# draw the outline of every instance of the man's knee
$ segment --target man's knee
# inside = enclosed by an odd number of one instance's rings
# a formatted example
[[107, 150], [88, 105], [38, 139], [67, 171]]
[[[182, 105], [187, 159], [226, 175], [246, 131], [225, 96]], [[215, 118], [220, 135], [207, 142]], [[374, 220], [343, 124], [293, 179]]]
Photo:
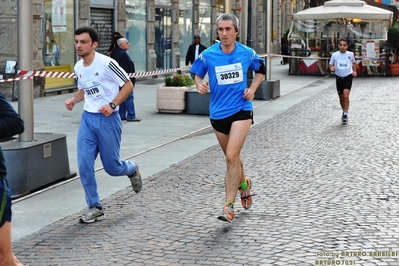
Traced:
[[343, 93], [339, 95], [340, 99], [343, 100], [348, 100], [349, 98], [349, 92], [344, 91]]
[[226, 155], [226, 162], [227, 164], [232, 166], [239, 165], [241, 166], [241, 161], [239, 155], [235, 154], [236, 153], [232, 154], [227, 152]]

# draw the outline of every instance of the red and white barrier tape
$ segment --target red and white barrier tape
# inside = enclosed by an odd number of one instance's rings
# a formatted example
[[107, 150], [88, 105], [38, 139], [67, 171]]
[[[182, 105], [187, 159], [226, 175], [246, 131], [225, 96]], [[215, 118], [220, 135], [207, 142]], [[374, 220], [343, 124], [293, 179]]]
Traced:
[[[4, 79], [0, 79], [0, 83], [17, 81], [22, 80], [31, 79], [34, 77], [38, 77], [61, 78], [75, 78], [75, 73], [67, 72], [62, 72], [40, 71], [36, 71], [18, 70], [18, 76], [20, 77]], [[152, 71], [146, 72], [128, 73], [129, 78], [130, 77], [137, 77], [135, 78], [143, 77], [147, 77], [151, 76], [162, 75], [188, 69], [191, 67], [184, 67], [176, 68], [164, 70]]]
[[[0, 83], [11, 82], [15, 81], [31, 79], [34, 77], [62, 78], [75, 78], [75, 73], [65, 72], [38, 71], [18, 70], [18, 76], [20, 77], [4, 79], [0, 79]], [[153, 76], [166, 74], [188, 69], [191, 67], [185, 66], [183, 67], [170, 69], [145, 72], [129, 73], [128, 74], [129, 77], [136, 77], [136, 78]], [[317, 60], [318, 59], [329, 59], [331, 58], [315, 57], [304, 57], [292, 56], [277, 54], [269, 54], [259, 54], [259, 57], [284, 57], [288, 58], [307, 59]]]

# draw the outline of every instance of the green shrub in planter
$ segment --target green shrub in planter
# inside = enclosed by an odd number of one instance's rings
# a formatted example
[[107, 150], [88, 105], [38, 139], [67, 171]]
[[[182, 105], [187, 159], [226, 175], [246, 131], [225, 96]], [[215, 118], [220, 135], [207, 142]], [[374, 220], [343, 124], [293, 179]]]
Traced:
[[398, 48], [399, 46], [399, 21], [395, 23], [388, 31], [387, 38], [388, 36], [388, 43], [392, 46], [396, 48]]
[[164, 78], [166, 88], [167, 87], [173, 86], [174, 87], [189, 87], [194, 85], [195, 84], [193, 80], [187, 75], [185, 75], [177, 74], [173, 76], [171, 75], [166, 75]]

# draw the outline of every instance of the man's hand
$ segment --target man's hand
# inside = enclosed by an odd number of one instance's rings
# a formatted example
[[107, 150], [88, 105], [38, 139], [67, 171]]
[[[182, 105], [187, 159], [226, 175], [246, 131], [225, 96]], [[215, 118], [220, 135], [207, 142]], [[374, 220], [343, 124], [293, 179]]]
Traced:
[[197, 89], [198, 89], [198, 93], [201, 94], [206, 94], [209, 90], [209, 84], [207, 81], [206, 83], [202, 83]]
[[72, 98], [67, 100], [66, 99], [65, 104], [66, 108], [70, 111], [72, 111], [73, 107], [74, 109], [75, 103]]
[[246, 88], [244, 91], [244, 99], [249, 100], [253, 100], [254, 98], [254, 92], [250, 89]]
[[112, 107], [108, 104], [106, 104], [102, 106], [101, 107], [99, 110], [101, 113], [107, 117], [111, 115], [114, 111], [114, 109], [112, 109]]

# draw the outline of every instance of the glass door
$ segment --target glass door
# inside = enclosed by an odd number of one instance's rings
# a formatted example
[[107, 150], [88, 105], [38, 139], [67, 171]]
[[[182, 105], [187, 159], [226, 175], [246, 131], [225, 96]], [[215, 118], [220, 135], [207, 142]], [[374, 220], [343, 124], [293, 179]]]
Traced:
[[171, 52], [172, 46], [171, 39], [172, 35], [171, 18], [171, 9], [163, 7], [156, 7], [155, 10], [155, 51], [157, 58], [156, 65], [157, 69], [169, 69], [171, 66]]

